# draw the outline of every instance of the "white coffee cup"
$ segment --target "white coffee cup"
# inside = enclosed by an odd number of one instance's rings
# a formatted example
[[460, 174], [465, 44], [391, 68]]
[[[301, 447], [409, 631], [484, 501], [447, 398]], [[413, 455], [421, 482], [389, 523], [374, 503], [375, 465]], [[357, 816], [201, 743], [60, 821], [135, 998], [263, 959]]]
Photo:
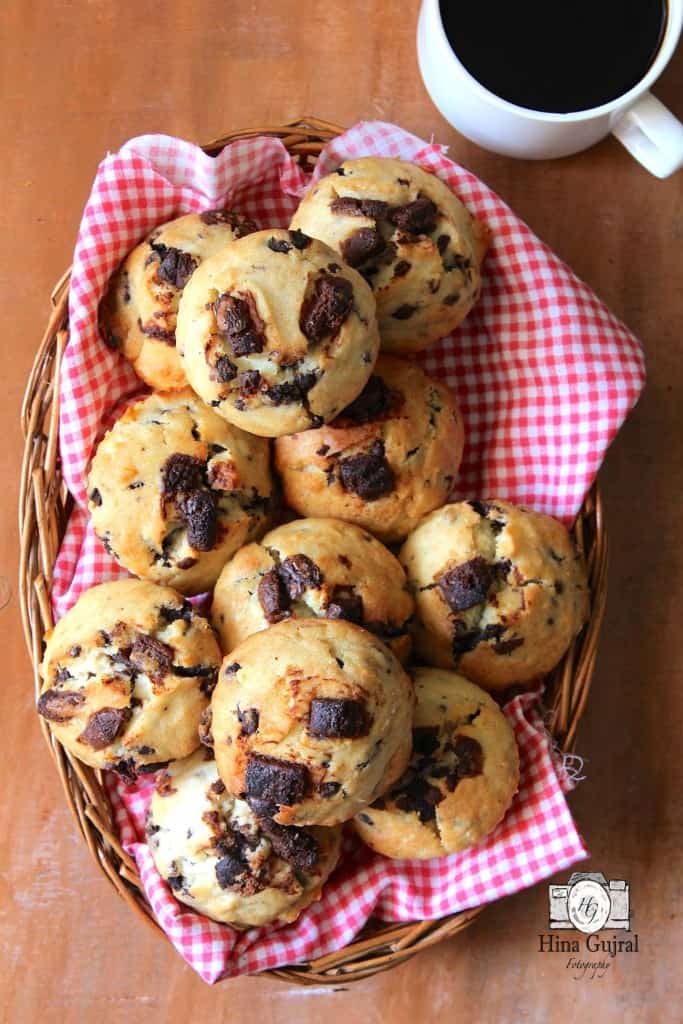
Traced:
[[683, 124], [648, 91], [668, 63], [677, 45], [683, 26], [683, 0], [668, 0], [668, 18], [661, 45], [651, 66], [639, 83], [620, 97], [594, 108], [571, 113], [551, 113], [524, 108], [500, 98], [482, 85], [469, 73], [453, 51], [446, 35], [440, 11], [439, 0], [423, 0], [418, 23], [417, 42], [419, 66], [425, 86], [437, 108], [456, 130], [483, 147], [501, 154], [527, 159], [557, 158], [584, 150], [612, 133], [645, 168], [659, 178], [667, 177], [683, 166]]

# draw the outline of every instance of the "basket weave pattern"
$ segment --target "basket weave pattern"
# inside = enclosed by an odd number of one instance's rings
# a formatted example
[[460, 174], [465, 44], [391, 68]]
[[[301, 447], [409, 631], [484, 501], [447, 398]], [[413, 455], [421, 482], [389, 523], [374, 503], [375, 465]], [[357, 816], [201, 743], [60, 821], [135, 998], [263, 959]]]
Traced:
[[[21, 548], [19, 589], [24, 633], [33, 667], [36, 698], [41, 687], [37, 669], [42, 657], [44, 631], [53, 625], [49, 596], [54, 565], [73, 503], [61, 477], [58, 444], [58, 387], [60, 362], [68, 339], [68, 299], [69, 271], [65, 272], [51, 295], [52, 311], [27, 384], [21, 415], [25, 444], [21, 475], [19, 514]], [[585, 499], [572, 531], [587, 564], [592, 607], [590, 621], [558, 667], [547, 679], [546, 704], [549, 711], [549, 728], [559, 748], [566, 752], [573, 750], [577, 728], [588, 695], [606, 596], [607, 546], [600, 493], [596, 484]], [[422, 949], [456, 934], [481, 913], [480, 907], [437, 920], [397, 924], [372, 921], [348, 947], [305, 964], [269, 971], [271, 975], [301, 984], [336, 984], [369, 976], [404, 961]], [[71, 757], [52, 736], [43, 719], [39, 721], [62, 783], [67, 801], [90, 852], [118, 893], [149, 926], [163, 936], [144, 894], [135, 863], [122, 848], [113, 825], [111, 811], [100, 774]], [[312, 167], [323, 145], [341, 131], [337, 126], [308, 117], [281, 127], [263, 126], [233, 132], [202, 147], [211, 156], [235, 139], [267, 134], [279, 138], [306, 170]]]

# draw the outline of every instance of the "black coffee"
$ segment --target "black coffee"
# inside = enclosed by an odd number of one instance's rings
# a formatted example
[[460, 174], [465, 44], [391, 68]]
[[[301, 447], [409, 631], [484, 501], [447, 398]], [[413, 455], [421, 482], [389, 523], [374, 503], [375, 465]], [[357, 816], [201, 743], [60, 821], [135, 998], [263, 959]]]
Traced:
[[439, 0], [445, 29], [453, 51], [473, 77], [497, 96], [524, 107], [549, 112], [565, 113], [593, 108], [621, 96], [640, 81], [652, 63], [660, 46], [667, 18], [667, 0]]

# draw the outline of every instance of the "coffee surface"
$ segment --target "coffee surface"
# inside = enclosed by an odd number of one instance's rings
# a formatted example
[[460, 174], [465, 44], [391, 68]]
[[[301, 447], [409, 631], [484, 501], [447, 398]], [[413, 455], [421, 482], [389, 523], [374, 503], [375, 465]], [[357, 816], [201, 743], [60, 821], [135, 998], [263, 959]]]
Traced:
[[493, 93], [520, 106], [545, 112], [564, 113], [590, 109], [621, 96], [638, 83], [650, 67], [660, 47], [667, 19], [667, 0], [578, 0], [551, 2], [547, 0], [486, 0], [465, 4], [458, 0], [441, 0], [440, 7], [445, 30], [453, 51], [472, 76]]

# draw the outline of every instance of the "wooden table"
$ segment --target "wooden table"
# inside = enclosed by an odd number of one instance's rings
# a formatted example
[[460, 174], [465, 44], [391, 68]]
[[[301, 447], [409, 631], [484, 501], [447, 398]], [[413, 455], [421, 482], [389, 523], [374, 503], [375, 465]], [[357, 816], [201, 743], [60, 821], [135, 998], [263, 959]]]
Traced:
[[[676, 611], [682, 576], [680, 554], [683, 435], [681, 431], [681, 246], [683, 242], [682, 175], [661, 183], [649, 176], [611, 139], [583, 155], [551, 163], [521, 163], [485, 153], [456, 134], [437, 114], [422, 86], [415, 58], [417, 2], [351, 0], [331, 6], [299, 0], [196, 1], [5, 0], [0, 11], [3, 172], [3, 267], [0, 280], [4, 354], [0, 470], [4, 499], [0, 579], [6, 679], [0, 693], [0, 719], [7, 729], [4, 759], [7, 786], [2, 808], [0, 944], [2, 1020], [53, 1022], [232, 1020], [313, 1022], [388, 1021], [395, 1023], [466, 1020], [503, 1022], [592, 1021], [675, 1022], [681, 1018], [680, 850], [682, 837], [683, 632]], [[489, 910], [465, 933], [393, 971], [344, 990], [306, 990], [263, 979], [243, 979], [210, 989], [159, 939], [135, 921], [96, 868], [73, 826], [36, 722], [17, 599], [17, 481], [21, 446], [18, 412], [24, 384], [47, 313], [50, 287], [70, 261], [76, 228], [99, 159], [132, 135], [158, 131], [204, 141], [230, 128], [285, 120], [310, 113], [347, 125], [361, 118], [384, 118], [450, 145], [452, 156], [488, 182], [643, 339], [649, 363], [649, 388], [610, 452], [602, 474], [611, 540], [610, 598], [594, 688], [577, 742], [587, 775], [571, 802], [593, 856], [588, 868], [629, 880], [640, 952], [617, 958], [601, 980], [574, 980], [563, 956], [537, 952], [547, 913], [545, 885], [515, 896]], [[680, 50], [654, 91], [683, 117], [683, 54]]]

